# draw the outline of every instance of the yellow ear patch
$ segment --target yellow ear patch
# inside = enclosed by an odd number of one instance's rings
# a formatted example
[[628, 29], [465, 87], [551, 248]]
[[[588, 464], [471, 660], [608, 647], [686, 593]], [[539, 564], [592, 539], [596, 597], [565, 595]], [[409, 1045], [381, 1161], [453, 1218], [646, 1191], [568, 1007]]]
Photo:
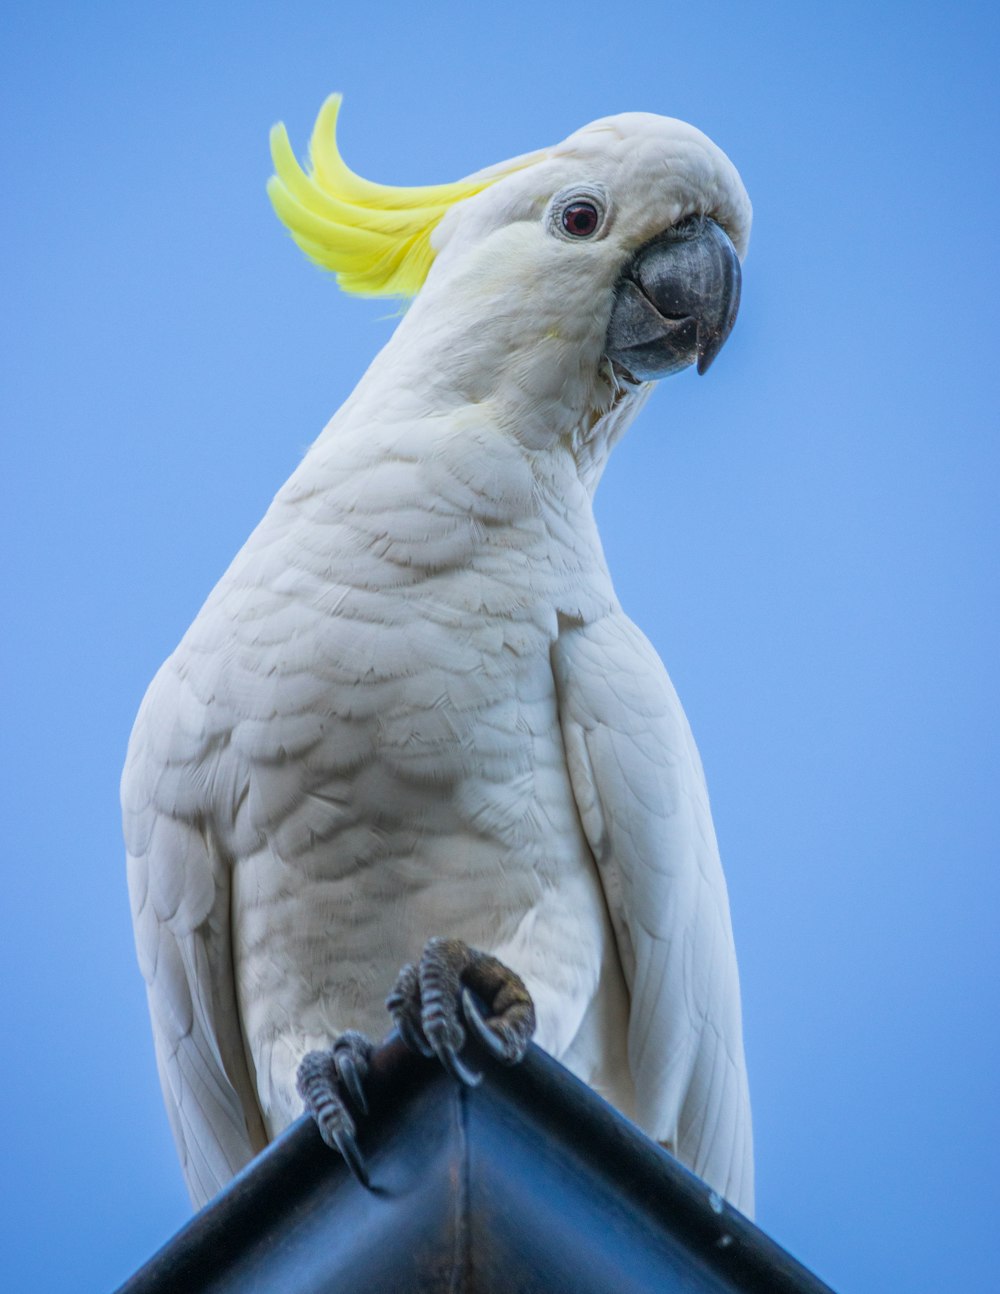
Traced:
[[482, 191], [505, 174], [529, 164], [539, 155], [530, 155], [456, 182], [434, 186], [398, 187], [369, 182], [348, 169], [337, 147], [336, 124], [343, 96], [334, 93], [323, 103], [311, 137], [309, 172], [303, 170], [294, 155], [283, 123], [271, 130], [270, 143], [275, 172], [268, 184], [268, 193], [276, 212], [295, 241], [311, 260], [336, 274], [338, 285], [348, 293], [366, 296], [415, 296], [424, 282], [435, 255], [430, 243], [431, 233], [452, 205]]

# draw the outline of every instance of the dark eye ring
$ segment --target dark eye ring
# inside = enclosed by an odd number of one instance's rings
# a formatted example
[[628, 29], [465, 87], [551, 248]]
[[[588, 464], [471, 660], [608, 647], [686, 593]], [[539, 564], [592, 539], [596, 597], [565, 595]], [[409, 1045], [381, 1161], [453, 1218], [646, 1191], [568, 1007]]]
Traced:
[[562, 211], [561, 222], [563, 228], [570, 236], [578, 238], [586, 238], [593, 234], [597, 229], [600, 222], [600, 213], [595, 205], [586, 201], [575, 201], [566, 206]]

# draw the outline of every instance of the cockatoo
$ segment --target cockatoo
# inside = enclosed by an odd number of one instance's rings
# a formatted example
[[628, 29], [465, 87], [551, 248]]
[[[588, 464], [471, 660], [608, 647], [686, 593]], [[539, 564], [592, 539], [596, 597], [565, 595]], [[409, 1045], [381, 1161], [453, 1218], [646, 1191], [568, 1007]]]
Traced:
[[[360, 1174], [348, 1111], [364, 1077], [365, 1034], [381, 1035], [385, 995], [404, 1037], [469, 1078], [459, 1059], [464, 1018], [514, 1060], [526, 1044], [533, 1001], [538, 1043], [747, 1214], [752, 1210], [751, 1127], [731, 918], [699, 757], [676, 694], [653, 647], [619, 607], [594, 521], [591, 499], [608, 456], [660, 376], [713, 360], [735, 321], [751, 205], [732, 162], [701, 132], [677, 120], [636, 112], [600, 119], [551, 146], [445, 185], [402, 189], [368, 182], [346, 167], [335, 142], [339, 95], [323, 105], [303, 170], [281, 125], [272, 132], [272, 203], [297, 244], [351, 293], [414, 298], [391, 338], [292, 474], [148, 689], [133, 730], [122, 785], [130, 895], [162, 1086], [192, 1199], [201, 1205], [303, 1111], [302, 1097]], [[455, 1000], [463, 983], [483, 997], [485, 1016]]]

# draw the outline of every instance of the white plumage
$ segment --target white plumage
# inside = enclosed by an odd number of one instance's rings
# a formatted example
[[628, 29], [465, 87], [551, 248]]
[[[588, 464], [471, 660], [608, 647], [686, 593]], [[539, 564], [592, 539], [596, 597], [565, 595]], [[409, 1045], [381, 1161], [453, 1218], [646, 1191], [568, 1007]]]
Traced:
[[[619, 273], [634, 250], [690, 213], [712, 215], [744, 252], [750, 205], [729, 160], [696, 130], [666, 118], [634, 113], [596, 123], [450, 209], [433, 236], [437, 259], [393, 337], [278, 495], [149, 689], [132, 732], [122, 791], [137, 949], [148, 992], [163, 1090], [191, 1194], [200, 1205], [302, 1111], [294, 1083], [297, 1062], [347, 1028], [385, 1033], [384, 999], [397, 970], [437, 934], [492, 952], [522, 975], [536, 1001], [539, 1042], [746, 1212], [752, 1209], [751, 1137], [735, 957], [726, 895], [700, 763], [680, 705], [656, 653], [618, 606], [593, 520], [591, 497], [608, 452], [638, 410], [650, 386], [617, 385], [601, 355]], [[609, 207], [600, 238], [578, 243], [555, 236], [547, 216], [554, 193], [597, 185]]]

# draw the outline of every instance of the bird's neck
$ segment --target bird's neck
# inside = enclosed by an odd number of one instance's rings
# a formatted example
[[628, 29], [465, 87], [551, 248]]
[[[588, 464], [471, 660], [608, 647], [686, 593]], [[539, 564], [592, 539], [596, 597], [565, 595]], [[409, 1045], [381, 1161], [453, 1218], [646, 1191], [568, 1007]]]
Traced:
[[473, 315], [442, 309], [437, 301], [417, 300], [361, 380], [336, 421], [356, 408], [372, 409], [381, 424], [390, 425], [416, 419], [448, 417], [473, 410], [530, 454], [569, 450], [590, 493], [596, 487], [610, 451], [644, 402], [650, 386], [620, 388], [601, 361], [602, 339], [588, 320], [542, 331], [521, 326], [520, 320], [530, 315], [513, 296], [503, 308]]

